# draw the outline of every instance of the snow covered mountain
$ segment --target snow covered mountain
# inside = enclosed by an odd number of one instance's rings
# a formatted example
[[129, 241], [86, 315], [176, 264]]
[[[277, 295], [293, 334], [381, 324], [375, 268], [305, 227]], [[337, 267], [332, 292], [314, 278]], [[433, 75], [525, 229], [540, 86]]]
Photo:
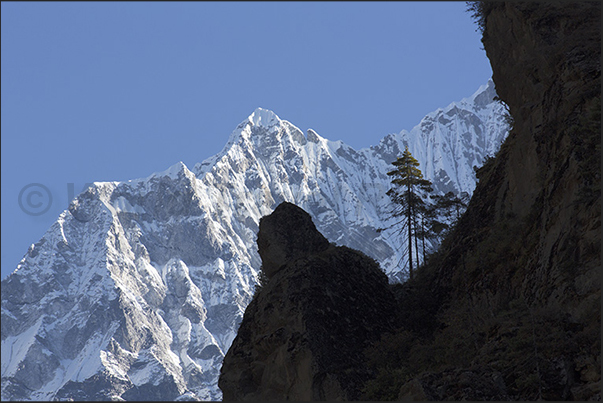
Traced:
[[340, 141], [329, 141], [309, 129], [306, 134], [268, 110], [258, 109], [234, 130], [222, 152], [188, 169], [182, 162], [146, 178], [122, 182], [97, 182], [75, 198], [41, 239], [31, 246], [13, 273], [2, 282], [2, 385], [2, 400], [101, 399], [148, 400], [221, 400], [217, 382], [222, 360], [234, 337], [246, 306], [252, 298], [261, 263], [255, 243], [259, 219], [283, 201], [293, 202], [311, 214], [317, 227], [331, 242], [357, 249], [378, 260], [392, 281], [401, 280], [399, 248], [403, 241], [393, 229], [378, 233], [376, 229], [390, 226], [387, 170], [406, 145], [419, 161], [425, 177], [433, 181], [437, 191], [473, 191], [475, 184], [473, 166], [481, 166], [486, 155], [495, 153], [508, 131], [504, 118], [504, 106], [494, 100], [494, 84], [490, 81], [472, 96], [429, 114], [412, 130], [386, 136], [378, 145], [357, 151]]

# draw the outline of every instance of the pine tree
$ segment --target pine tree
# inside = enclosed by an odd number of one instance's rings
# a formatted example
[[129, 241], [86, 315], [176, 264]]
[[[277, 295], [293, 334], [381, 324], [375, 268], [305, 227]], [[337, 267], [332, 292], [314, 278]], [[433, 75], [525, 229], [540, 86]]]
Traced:
[[433, 195], [429, 197], [434, 200], [434, 204], [430, 206], [431, 211], [429, 224], [431, 235], [437, 239], [441, 239], [454, 226], [466, 209], [469, 198], [469, 194], [466, 192], [462, 192], [457, 196], [454, 192], [450, 191], [443, 195]]
[[428, 193], [432, 191], [431, 182], [423, 178], [422, 173], [419, 168], [420, 163], [412, 156], [407, 146], [402, 156], [391, 164], [396, 168], [386, 174], [393, 177], [391, 183], [394, 185], [387, 193], [398, 208], [394, 213], [394, 216], [402, 216], [402, 231], [407, 231], [408, 243], [409, 278], [412, 279], [414, 271], [413, 264], [413, 241], [415, 242], [416, 256], [416, 260], [418, 265], [418, 239], [424, 231], [418, 229], [418, 222], [424, 222], [423, 217], [423, 212], [427, 210], [425, 200]]

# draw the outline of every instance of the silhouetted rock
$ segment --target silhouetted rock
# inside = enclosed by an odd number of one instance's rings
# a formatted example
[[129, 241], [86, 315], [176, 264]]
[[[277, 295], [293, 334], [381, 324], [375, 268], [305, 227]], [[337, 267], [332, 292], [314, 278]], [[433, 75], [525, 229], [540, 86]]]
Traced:
[[259, 254], [262, 260], [262, 271], [270, 278], [286, 263], [324, 250], [329, 247], [329, 242], [323, 235], [318, 232], [311, 218], [305, 211], [291, 203], [283, 202], [269, 216], [261, 217], [257, 241]]
[[363, 349], [385, 332], [394, 328], [395, 301], [386, 277], [374, 260], [352, 249], [330, 245], [314, 227], [309, 215], [299, 208], [289, 203], [282, 203], [271, 215], [261, 218], [258, 238], [259, 251], [269, 278], [257, 293], [247, 308], [236, 338], [224, 359], [219, 384], [225, 400], [354, 400], [360, 398], [360, 389], [369, 376], [364, 360]]

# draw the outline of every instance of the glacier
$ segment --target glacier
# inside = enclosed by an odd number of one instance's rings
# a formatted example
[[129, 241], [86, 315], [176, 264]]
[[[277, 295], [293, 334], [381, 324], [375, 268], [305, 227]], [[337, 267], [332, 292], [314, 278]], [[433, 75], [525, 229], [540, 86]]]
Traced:
[[1, 324], [1, 400], [221, 400], [221, 393], [217, 385], [222, 359], [233, 340], [246, 307], [253, 295], [261, 263], [255, 243], [259, 220], [284, 200], [298, 205], [311, 215], [318, 230], [331, 242], [357, 249], [376, 259], [392, 282], [405, 280], [405, 273], [398, 265], [404, 243], [391, 218], [391, 205], [386, 193], [390, 186], [387, 171], [406, 146], [421, 164], [420, 168], [437, 192], [473, 192], [476, 182], [473, 166], [481, 166], [488, 155], [494, 155], [508, 134], [504, 105], [495, 99], [495, 87], [491, 79], [471, 96], [430, 113], [414, 129], [385, 136], [378, 144], [358, 151], [340, 141], [330, 141], [310, 129], [305, 133], [270, 110], [259, 108], [235, 128], [222, 151], [189, 169], [182, 161], [149, 177], [122, 182], [96, 182], [76, 197], [37, 243], [33, 243], [13, 273], [2, 282]]

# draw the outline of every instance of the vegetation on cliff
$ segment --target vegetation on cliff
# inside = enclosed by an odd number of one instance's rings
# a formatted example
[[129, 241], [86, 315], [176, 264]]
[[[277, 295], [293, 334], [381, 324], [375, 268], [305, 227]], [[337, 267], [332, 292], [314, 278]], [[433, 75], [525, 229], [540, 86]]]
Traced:
[[[407, 267], [404, 271], [412, 281], [415, 269], [421, 262], [418, 256], [422, 255], [422, 261], [426, 261], [426, 239], [437, 244], [454, 226], [466, 208], [468, 194], [464, 191], [458, 196], [451, 191], [443, 195], [429, 195], [433, 192], [432, 183], [424, 178], [417, 161], [406, 147], [401, 157], [392, 162], [394, 169], [386, 173], [392, 177], [391, 183], [393, 187], [386, 192], [393, 204], [392, 217], [402, 217], [395, 224], [405, 236], [407, 241], [407, 247], [403, 254], [406, 258]], [[413, 256], [413, 242], [415, 255]], [[422, 253], [419, 252], [422, 245]], [[432, 202], [427, 201], [432, 198]]]

